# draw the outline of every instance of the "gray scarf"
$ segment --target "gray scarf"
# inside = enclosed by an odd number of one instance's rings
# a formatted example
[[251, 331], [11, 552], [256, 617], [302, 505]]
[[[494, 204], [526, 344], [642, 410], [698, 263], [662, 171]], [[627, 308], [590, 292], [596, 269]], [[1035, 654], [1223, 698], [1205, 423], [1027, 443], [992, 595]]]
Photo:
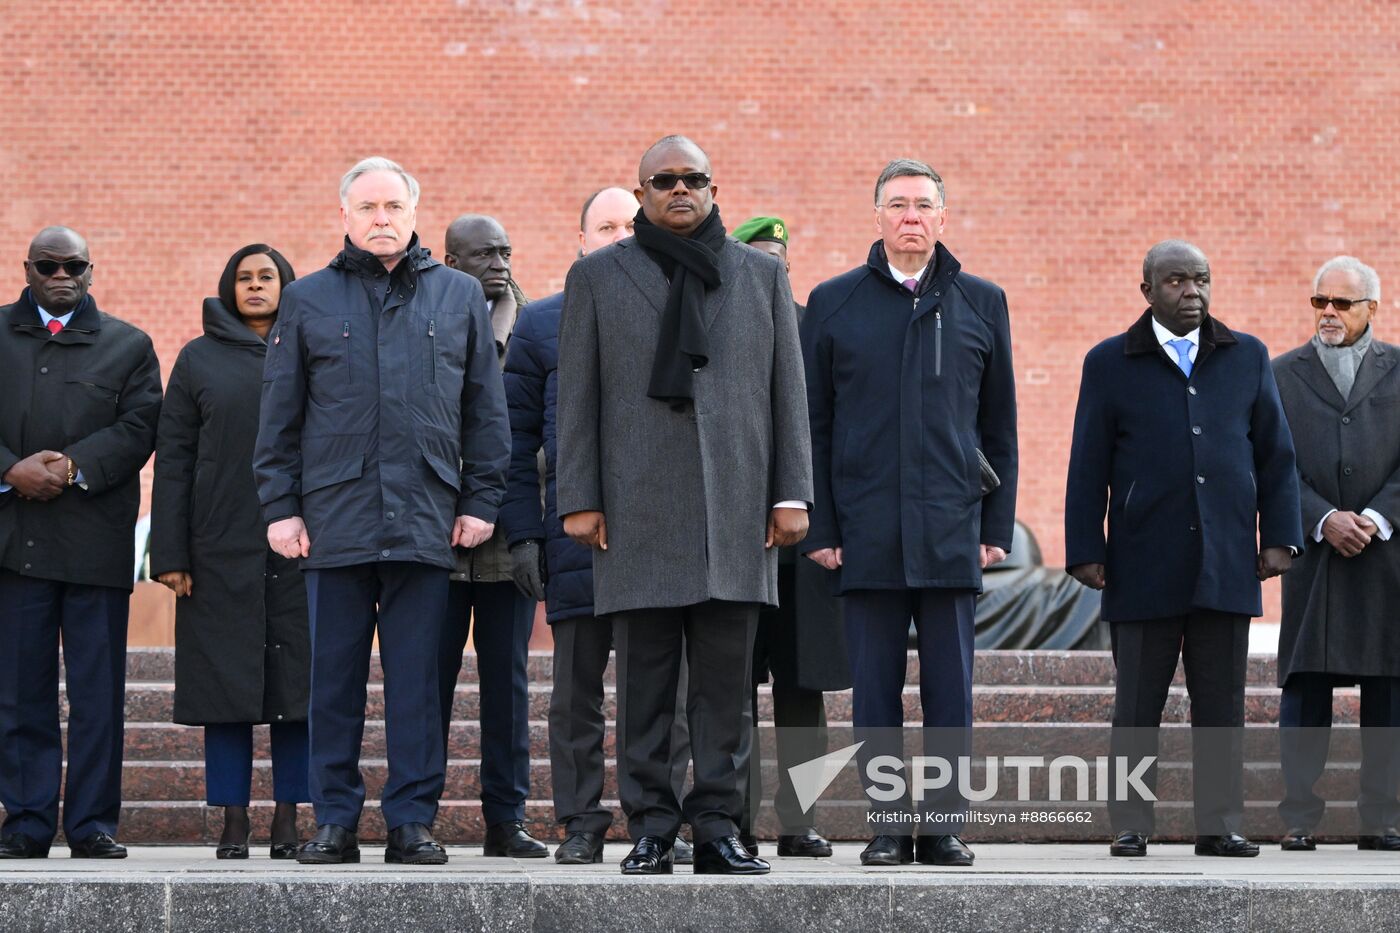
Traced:
[[1372, 333], [1369, 325], [1352, 345], [1345, 347], [1326, 345], [1314, 334], [1313, 342], [1317, 350], [1319, 358], [1344, 400], [1348, 399], [1357, 374], [1372, 341]]

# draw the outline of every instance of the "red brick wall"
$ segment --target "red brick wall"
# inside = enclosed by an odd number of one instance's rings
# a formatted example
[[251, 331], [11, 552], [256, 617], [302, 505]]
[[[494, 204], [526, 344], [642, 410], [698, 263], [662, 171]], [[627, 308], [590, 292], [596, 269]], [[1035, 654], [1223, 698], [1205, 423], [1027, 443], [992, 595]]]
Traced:
[[274, 243], [305, 273], [324, 263], [339, 246], [336, 180], [356, 158], [381, 152], [399, 160], [423, 181], [418, 229], [436, 253], [449, 219], [466, 210], [496, 214], [515, 240], [518, 281], [534, 297], [558, 289], [573, 254], [578, 203], [598, 185], [632, 180], [638, 153], [661, 133], [687, 132], [710, 150], [726, 218], [776, 212], [790, 221], [795, 292], [862, 261], [872, 236], [872, 181], [886, 159], [905, 154], [926, 158], [946, 175], [951, 210], [946, 240], [968, 269], [1003, 284], [1010, 296], [1022, 408], [1022, 516], [1039, 534], [1049, 562], [1061, 559], [1061, 488], [1082, 352], [1137, 316], [1140, 255], [1153, 240], [1178, 235], [1196, 240], [1215, 262], [1214, 311], [1229, 324], [1260, 334], [1277, 353], [1303, 341], [1310, 330], [1305, 297], [1315, 265], [1336, 252], [1354, 252], [1376, 265], [1395, 293], [1396, 200], [1400, 190], [1400, 5], [1380, 2], [916, 2], [738, 5], [630, 0], [299, 3], [97, 0], [52, 17], [29, 4], [0, 0], [0, 179], [0, 268], [17, 294], [24, 245], [42, 224], [69, 223], [90, 237], [101, 306], [150, 330], [167, 371], [182, 343], [197, 333], [199, 307], [231, 250], [254, 239]]

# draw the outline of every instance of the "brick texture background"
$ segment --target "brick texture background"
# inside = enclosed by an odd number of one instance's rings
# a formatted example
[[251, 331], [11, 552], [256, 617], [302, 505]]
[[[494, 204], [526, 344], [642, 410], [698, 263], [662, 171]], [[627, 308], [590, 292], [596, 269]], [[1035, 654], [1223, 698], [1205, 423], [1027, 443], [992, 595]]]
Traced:
[[[90, 237], [100, 306], [150, 331], [167, 372], [182, 344], [198, 333], [199, 308], [232, 249], [257, 239], [279, 246], [303, 273], [324, 265], [340, 244], [335, 183], [347, 166], [368, 153], [393, 156], [422, 180], [419, 233], [438, 255], [446, 223], [465, 210], [497, 215], [515, 242], [518, 281], [532, 297], [558, 290], [573, 255], [579, 201], [599, 185], [632, 180], [640, 151], [662, 133], [687, 132], [710, 150], [722, 208], [731, 225], [753, 213], [778, 213], [790, 222], [795, 293], [862, 261], [873, 236], [872, 181], [887, 158], [907, 154], [927, 159], [945, 175], [951, 214], [945, 240], [968, 269], [1003, 284], [1010, 297], [1022, 414], [1022, 517], [1038, 533], [1048, 562], [1060, 561], [1063, 476], [1081, 357], [1094, 342], [1125, 327], [1141, 311], [1138, 264], [1148, 244], [1171, 235], [1194, 239], [1214, 261], [1214, 313], [1283, 352], [1310, 335], [1309, 278], [1319, 262], [1340, 251], [1363, 256], [1393, 283], [1400, 181], [1400, 4], [1351, 0], [1127, 2], [833, 2], [747, 6], [659, 0], [469, 0], [252, 2], [96, 0], [53, 16], [19, 0], [0, 0], [0, 179], [0, 260], [6, 297], [19, 293], [24, 246], [41, 225], [64, 222]], [[1378, 330], [1387, 339], [1397, 302], [1386, 298]]]

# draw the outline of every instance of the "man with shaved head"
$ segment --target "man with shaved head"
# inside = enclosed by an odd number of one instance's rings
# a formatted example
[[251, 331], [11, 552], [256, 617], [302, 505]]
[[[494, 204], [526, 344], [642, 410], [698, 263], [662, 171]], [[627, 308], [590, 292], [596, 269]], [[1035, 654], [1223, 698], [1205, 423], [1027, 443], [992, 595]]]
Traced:
[[[1131, 769], [1157, 755], [1157, 730], [1179, 658], [1184, 664], [1192, 711], [1197, 856], [1257, 856], [1259, 848], [1239, 833], [1244, 813], [1242, 747], [1249, 618], [1262, 614], [1260, 581], [1285, 573], [1303, 543], [1294, 448], [1266, 347], [1254, 337], [1231, 330], [1210, 314], [1211, 271], [1204, 253], [1189, 243], [1171, 239], [1151, 247], [1144, 260], [1140, 290], [1150, 306], [1126, 332], [1097, 344], [1084, 358], [1066, 492], [1066, 562], [1069, 573], [1086, 586], [1103, 591], [1102, 615], [1110, 623], [1116, 675], [1111, 756]], [[1130, 792], [1109, 802], [1114, 856], [1144, 856], [1153, 825], [1153, 802]], [[1156, 789], [1156, 768], [1146, 769], [1145, 786]]]
[[[525, 805], [529, 790], [529, 713], [528, 650], [537, 599], [520, 591], [513, 582], [515, 563], [538, 566], [539, 552], [525, 543], [511, 549], [499, 523], [490, 539], [471, 549], [457, 548], [442, 641], [439, 682], [444, 747], [449, 739], [452, 709], [465, 646], [471, 634], [478, 658], [481, 743], [480, 791], [486, 831], [483, 854], [496, 857], [535, 858], [547, 856], [547, 848], [524, 829]], [[500, 222], [489, 216], [470, 214], [456, 218], [446, 229], [444, 263], [479, 281], [489, 309], [498, 365], [503, 365], [519, 313], [528, 302], [512, 277], [510, 240]]]
[[121, 804], [125, 660], [129, 597], [133, 586], [134, 532], [140, 498], [139, 472], [152, 453], [161, 400], [159, 367], [150, 338], [137, 328], [100, 311], [89, 293], [94, 271], [86, 241], [71, 229], [50, 226], [33, 238], [24, 266], [27, 285], [16, 302], [0, 309], [0, 520], [0, 800], [7, 816], [0, 832], [0, 859], [45, 858], [58, 828], [60, 776], [64, 765], [58, 705], [58, 649], [63, 647], [70, 710], [62, 824], [73, 858], [124, 858], [127, 851], [114, 841]]
[[[695, 873], [762, 874], [770, 867], [747, 851], [737, 835], [743, 804], [742, 735], [746, 729], [752, 647], [759, 607], [777, 603], [777, 549], [802, 539], [812, 498], [811, 455], [797, 324], [782, 262], [725, 236], [708, 155], [685, 136], [667, 136], [646, 151], [639, 166], [634, 236], [583, 257], [567, 275], [559, 339], [558, 510], [569, 537], [593, 550], [594, 612], [612, 618], [617, 646], [619, 706], [619, 792], [635, 847], [621, 863], [624, 874], [670, 874], [674, 860], [674, 841], [682, 819], [693, 827]], [[682, 651], [689, 673], [687, 706], [695, 784], [681, 803], [671, 784], [672, 723]]]

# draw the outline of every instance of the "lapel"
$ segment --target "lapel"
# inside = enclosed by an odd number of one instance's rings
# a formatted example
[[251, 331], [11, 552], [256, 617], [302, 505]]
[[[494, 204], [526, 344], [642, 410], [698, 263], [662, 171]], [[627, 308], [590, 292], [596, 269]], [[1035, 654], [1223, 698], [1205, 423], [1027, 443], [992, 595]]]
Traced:
[[1358, 370], [1354, 384], [1343, 413], [1349, 412], [1368, 396], [1391, 370], [1395, 363], [1394, 354], [1388, 352], [1384, 345], [1374, 339]]
[[85, 297], [64, 328], [56, 334], [51, 334], [44, 325], [27, 287], [22, 294], [21, 299], [13, 308], [10, 321], [12, 328], [39, 339], [52, 342], [57, 345], [94, 344], [101, 329], [101, 317], [95, 302], [90, 295]]
[[[1346, 403], [1323, 365], [1311, 340], [1310, 339], [1292, 363], [1291, 367], [1295, 375], [1327, 404], [1340, 412], [1346, 407]], [[1356, 383], [1353, 388], [1353, 396], [1357, 395], [1355, 390], [1360, 381], [1360, 372]], [[1367, 353], [1368, 358], [1373, 354]]]
[[[1124, 350], [1126, 356], [1154, 354], [1167, 363], [1183, 380], [1190, 381], [1182, 371], [1178, 363], [1163, 345], [1158, 342], [1152, 323], [1152, 315], [1149, 307], [1126, 332]], [[1192, 367], [1192, 379], [1215, 349], [1238, 343], [1238, 338], [1222, 322], [1211, 316], [1207, 316], [1200, 327], [1197, 355]]]
[[740, 273], [746, 260], [746, 247], [730, 237], [720, 252], [720, 286], [706, 293], [702, 316], [707, 332], [711, 327], [715, 319], [727, 303], [734, 282]]
[[652, 305], [658, 313], [664, 311], [665, 299], [669, 289], [669, 283], [659, 267], [631, 237], [617, 242], [617, 260], [627, 276]]

